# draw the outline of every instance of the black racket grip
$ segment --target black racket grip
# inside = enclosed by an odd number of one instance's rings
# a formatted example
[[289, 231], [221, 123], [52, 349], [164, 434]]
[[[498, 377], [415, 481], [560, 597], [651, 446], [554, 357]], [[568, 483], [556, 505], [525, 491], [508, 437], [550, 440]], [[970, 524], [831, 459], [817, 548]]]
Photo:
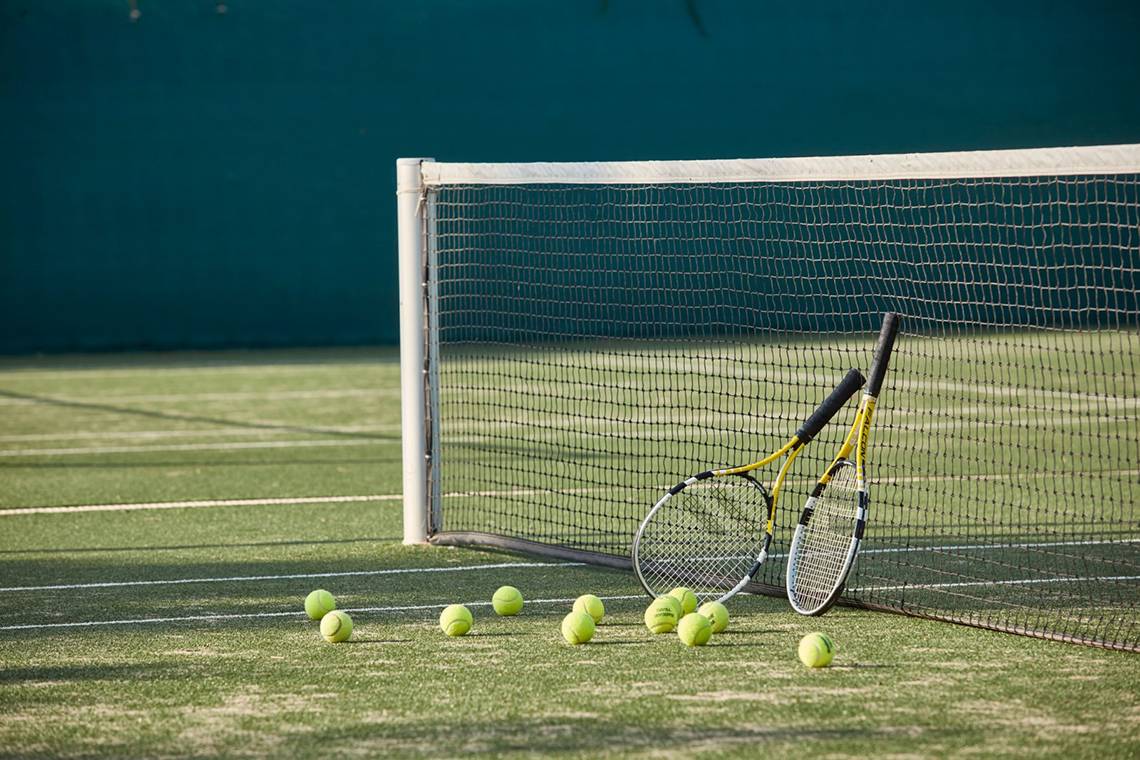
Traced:
[[901, 317], [898, 313], [888, 312], [884, 314], [882, 325], [869, 375], [866, 394], [877, 398], [881, 389], [889, 363]]
[[802, 443], [809, 443], [844, 405], [865, 383], [865, 378], [859, 370], [852, 368], [847, 373], [841, 382], [803, 424], [794, 436]]

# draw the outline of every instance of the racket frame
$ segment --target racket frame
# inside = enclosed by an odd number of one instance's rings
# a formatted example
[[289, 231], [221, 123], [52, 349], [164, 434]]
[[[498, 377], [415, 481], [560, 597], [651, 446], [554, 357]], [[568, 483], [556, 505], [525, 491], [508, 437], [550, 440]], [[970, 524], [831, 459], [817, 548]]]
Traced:
[[[901, 318], [897, 313], [887, 312], [884, 316], [868, 381], [851, 427], [838, 453], [819, 480], [807, 500], [798, 521], [788, 553], [785, 583], [787, 597], [794, 610], [802, 615], [819, 616], [829, 610], [843, 593], [847, 578], [855, 562], [865, 531], [870, 502], [866, 479], [866, 458], [873, 416], [889, 363]], [[823, 603], [808, 607], [800, 604], [795, 595], [796, 577], [799, 571], [797, 551], [815, 511], [816, 503], [840, 468], [854, 465], [857, 498], [854, 528], [845, 558], [832, 591]], [[856, 456], [853, 464], [848, 460], [853, 451]]]
[[[757, 461], [741, 466], [707, 470], [687, 478], [669, 489], [646, 514], [635, 533], [632, 549], [632, 563], [639, 582], [650, 595], [656, 597], [666, 593], [653, 588], [643, 571], [641, 559], [641, 545], [647, 529], [660, 511], [672, 498], [694, 484], [711, 478], [742, 477], [749, 479], [764, 495], [767, 511], [760, 550], [749, 569], [731, 588], [714, 600], [723, 602], [733, 597], [752, 581], [768, 557], [773, 536], [777, 504], [782, 487], [793, 463], [803, 449], [865, 383], [865, 377], [856, 369], [849, 369], [843, 379], [798, 430], [796, 434], [777, 450]], [[770, 488], [766, 488], [749, 473], [778, 461], [781, 457], [785, 458]], [[711, 580], [726, 580], [708, 575]]]

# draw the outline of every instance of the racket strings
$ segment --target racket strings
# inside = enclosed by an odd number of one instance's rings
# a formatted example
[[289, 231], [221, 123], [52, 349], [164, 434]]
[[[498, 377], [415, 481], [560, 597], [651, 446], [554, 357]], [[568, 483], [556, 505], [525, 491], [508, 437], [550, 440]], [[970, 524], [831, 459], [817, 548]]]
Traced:
[[639, 563], [642, 576], [650, 590], [659, 596], [678, 586], [688, 586], [701, 599], [716, 598], [733, 587], [751, 568], [761, 549], [768, 509], [767, 494], [759, 484], [749, 478], [730, 476], [697, 482], [671, 497], [654, 515], [646, 525], [639, 546]]
[[790, 559], [794, 566], [793, 583], [789, 590], [799, 608], [809, 610], [817, 609], [828, 602], [844, 578], [853, 541], [860, 496], [855, 477], [855, 467], [848, 462], [837, 467], [829, 483], [814, 503], [812, 517], [805, 527]]

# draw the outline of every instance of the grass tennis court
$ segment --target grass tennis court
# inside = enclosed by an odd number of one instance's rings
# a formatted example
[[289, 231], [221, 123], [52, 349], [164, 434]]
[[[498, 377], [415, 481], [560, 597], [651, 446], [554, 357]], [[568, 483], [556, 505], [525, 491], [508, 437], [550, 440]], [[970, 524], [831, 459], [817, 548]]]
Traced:
[[[650, 637], [640, 623], [645, 601], [632, 574], [506, 554], [400, 545], [399, 370], [394, 351], [235, 352], [231, 353], [1, 361], [0, 374], [0, 755], [141, 757], [276, 754], [295, 757], [559, 752], [572, 756], [714, 752], [739, 755], [880, 755], [1135, 756], [1140, 750], [1140, 661], [1134, 655], [1023, 638], [889, 615], [840, 608], [819, 621], [800, 618], [782, 600], [748, 597], [733, 600], [731, 629], [700, 651], [683, 648], [673, 635]], [[326, 645], [300, 609], [304, 595], [318, 586], [332, 591], [358, 624], [351, 643]], [[559, 637], [558, 624], [574, 597], [587, 591], [606, 598], [608, 614], [591, 645], [571, 649]], [[828, 632], [840, 647], [834, 668], [808, 672], [794, 657], [798, 637], [816, 628]], [[471, 605], [477, 624], [466, 638], [446, 639], [435, 625], [440, 607], [453, 601]], [[495, 619], [487, 603], [495, 587], [516, 584], [530, 602], [518, 619]]]

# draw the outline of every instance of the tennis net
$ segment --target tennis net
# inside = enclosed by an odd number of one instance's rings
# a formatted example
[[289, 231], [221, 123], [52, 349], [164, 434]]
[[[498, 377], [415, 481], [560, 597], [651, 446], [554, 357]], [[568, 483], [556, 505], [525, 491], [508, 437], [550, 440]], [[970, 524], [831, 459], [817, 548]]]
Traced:
[[[809, 159], [561, 164], [451, 164], [405, 159], [400, 165], [406, 524], [408, 539], [494, 545], [626, 566], [637, 523], [666, 487], [698, 470], [747, 462], [781, 444], [850, 366], [866, 370], [882, 312], [899, 311], [904, 324], [878, 408], [869, 457], [871, 509], [866, 539], [845, 593], [845, 602], [989, 628], [1134, 650], [1140, 649], [1136, 607], [1140, 592], [1140, 423], [1140, 145], [1081, 148]], [[797, 462], [781, 498], [774, 552], [755, 590], [782, 594], [783, 559], [800, 506], [851, 421], [844, 411]]]

